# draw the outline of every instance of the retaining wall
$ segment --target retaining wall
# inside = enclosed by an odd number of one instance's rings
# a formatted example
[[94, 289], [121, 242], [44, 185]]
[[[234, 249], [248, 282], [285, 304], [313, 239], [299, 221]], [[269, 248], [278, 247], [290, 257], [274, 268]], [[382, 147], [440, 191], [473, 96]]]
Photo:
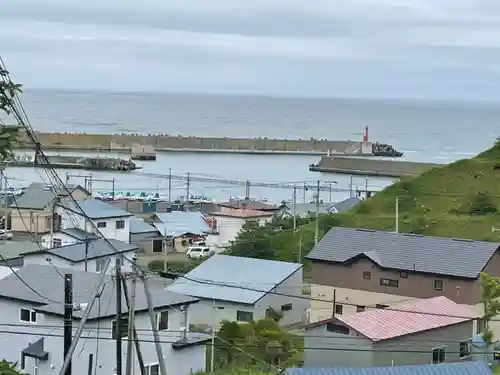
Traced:
[[348, 173], [350, 170], [354, 174], [381, 175], [394, 176], [417, 175], [421, 174], [433, 168], [441, 167], [443, 165], [430, 163], [423, 163], [395, 160], [383, 160], [370, 158], [354, 157], [346, 157], [326, 156], [321, 158], [321, 159], [317, 166], [318, 170], [322, 170], [343, 173]]
[[[344, 141], [316, 140], [315, 139], [307, 140], [270, 139], [264, 138], [221, 138], [191, 137], [160, 135], [117, 135], [93, 134], [48, 133], [36, 133], [42, 146], [62, 148], [66, 145], [68, 149], [88, 147], [90, 149], [115, 150], [130, 150], [134, 143], [150, 145], [159, 151], [166, 149], [237, 150], [287, 151], [320, 152], [344, 152], [352, 148], [352, 145], [358, 142]], [[25, 140], [28, 145], [29, 143], [25, 137], [21, 136], [21, 141]]]

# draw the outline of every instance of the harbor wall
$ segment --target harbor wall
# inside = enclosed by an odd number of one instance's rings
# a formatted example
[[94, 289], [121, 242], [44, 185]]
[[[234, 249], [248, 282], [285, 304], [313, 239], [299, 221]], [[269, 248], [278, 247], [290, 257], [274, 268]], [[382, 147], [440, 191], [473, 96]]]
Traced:
[[[337, 141], [309, 139], [310, 140], [298, 139], [242, 138], [227, 138], [184, 136], [156, 135], [89, 134], [75, 133], [36, 133], [43, 147], [55, 149], [77, 149], [119, 151], [130, 151], [134, 144], [151, 145], [156, 151], [181, 150], [198, 150], [202, 151], [233, 150], [258, 151], [301, 152], [305, 153], [309, 152], [318, 153], [336, 152], [340, 153], [349, 152], [357, 142], [351, 141]], [[21, 134], [20, 139], [22, 147], [30, 147], [30, 143], [25, 136]]]
[[400, 177], [405, 176], [414, 176], [419, 175], [431, 169], [441, 167], [441, 164], [412, 162], [397, 160], [383, 160], [371, 158], [353, 157], [329, 156], [324, 156], [317, 165], [311, 167], [312, 171], [339, 173], [373, 176]]

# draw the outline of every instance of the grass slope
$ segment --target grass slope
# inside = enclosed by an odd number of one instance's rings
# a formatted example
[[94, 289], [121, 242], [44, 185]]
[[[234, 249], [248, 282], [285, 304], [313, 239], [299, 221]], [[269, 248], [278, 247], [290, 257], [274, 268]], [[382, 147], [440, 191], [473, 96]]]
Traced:
[[396, 198], [399, 197], [400, 231], [428, 235], [496, 241], [500, 241], [500, 232], [492, 233], [492, 226], [497, 225], [500, 229], [500, 214], [494, 211], [500, 208], [500, 141], [491, 148], [471, 159], [464, 159], [442, 167], [431, 170], [417, 177], [405, 179], [385, 189], [363, 203], [353, 212], [337, 215], [342, 226], [389, 230], [395, 230], [395, 220]]

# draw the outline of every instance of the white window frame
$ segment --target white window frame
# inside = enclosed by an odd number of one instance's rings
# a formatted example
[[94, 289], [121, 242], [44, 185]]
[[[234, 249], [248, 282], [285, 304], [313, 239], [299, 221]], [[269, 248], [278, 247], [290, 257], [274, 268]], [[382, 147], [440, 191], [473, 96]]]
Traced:
[[[237, 310], [236, 315], [236, 320], [237, 322], [246, 323], [250, 323], [254, 318], [254, 312], [250, 311], [242, 310]], [[239, 318], [238, 313], [240, 313], [251, 314], [252, 318], [250, 321], [246, 320], [241, 320], [237, 318]]]
[[96, 272], [101, 272], [102, 270], [102, 269], [106, 263], [106, 258], [98, 258], [96, 259], [95, 260], [95, 264]]
[[[37, 324], [37, 313], [33, 309], [25, 308], [20, 308], [19, 311], [19, 321], [24, 323], [33, 324]], [[30, 314], [30, 320], [28, 321], [22, 320], [21, 317], [21, 311], [23, 310], [28, 311]], [[33, 316], [35, 317], [33, 321]]]
[[[444, 346], [440, 346], [432, 349], [431, 354], [431, 363], [433, 364], [437, 364], [446, 363], [446, 347]], [[444, 350], [444, 360], [443, 362], [439, 362], [439, 355], [438, 356], [438, 362], [435, 363], [434, 360], [434, 351], [437, 350], [439, 351], [440, 349]], [[439, 354], [439, 352], [437, 353]]]
[[[469, 358], [472, 354], [472, 338], [467, 340], [459, 342], [460, 346], [459, 354], [460, 358], [461, 359], [465, 359]], [[466, 347], [467, 351], [465, 356], [462, 356], [461, 353], [462, 344], [466, 344], [464, 346]]]
[[160, 374], [159, 364], [157, 363], [152, 363], [144, 366], [146, 371], [145, 370], [146, 374], [147, 375], [151, 375], [151, 367], [156, 366], [158, 367], [158, 374]]
[[[125, 229], [125, 220], [116, 220], [115, 224], [115, 228], [116, 230], [120, 230]], [[122, 228], [118, 228], [118, 223], [123, 223], [123, 227]]]
[[[123, 341], [128, 339], [128, 318], [124, 317], [122, 317], [121, 320], [126, 322], [127, 324], [127, 326], [126, 335], [121, 337]], [[116, 327], [116, 323], [117, 319], [113, 319], [111, 323], [112, 337], [113, 337], [114, 332], [115, 334], [114, 326]], [[113, 324], [114, 322], [115, 324]]]

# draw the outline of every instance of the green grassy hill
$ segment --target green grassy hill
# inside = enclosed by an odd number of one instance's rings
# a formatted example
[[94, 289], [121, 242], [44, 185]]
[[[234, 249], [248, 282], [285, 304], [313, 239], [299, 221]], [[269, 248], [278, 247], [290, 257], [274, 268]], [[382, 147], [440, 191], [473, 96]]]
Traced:
[[396, 198], [399, 202], [400, 231], [427, 235], [500, 241], [500, 232], [492, 233], [492, 226], [496, 225], [500, 228], [500, 152], [500, 142], [497, 141], [492, 148], [470, 159], [465, 159], [427, 172], [417, 177], [405, 179], [385, 189], [361, 204], [354, 212], [339, 215], [340, 225], [385, 230], [394, 230], [395, 224]]

